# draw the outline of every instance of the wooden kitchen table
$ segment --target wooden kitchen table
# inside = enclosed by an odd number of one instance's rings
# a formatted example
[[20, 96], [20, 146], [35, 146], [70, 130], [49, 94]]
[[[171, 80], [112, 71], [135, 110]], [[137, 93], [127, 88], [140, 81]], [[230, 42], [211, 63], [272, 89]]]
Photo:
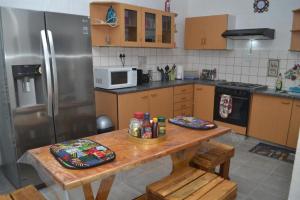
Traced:
[[[56, 184], [60, 185], [65, 193], [65, 198], [69, 198], [68, 190], [79, 187], [83, 187], [84, 195], [86, 200], [90, 200], [94, 199], [101, 200], [107, 199], [111, 187], [113, 183], [115, 174], [119, 172], [131, 169], [150, 161], [169, 155], [171, 155], [173, 163], [173, 171], [180, 169], [184, 167], [188, 166], [189, 162], [195, 154], [200, 143], [215, 137], [229, 132], [230, 128], [221, 127], [211, 130], [205, 131], [193, 130], [184, 128], [167, 123], [167, 135], [165, 140], [157, 144], [150, 144], [146, 145], [135, 142], [129, 139], [127, 129], [120, 130], [87, 138], [106, 146], [113, 150], [116, 154], [116, 159], [112, 162], [93, 168], [81, 170], [73, 170], [67, 169], [61, 166], [52, 155], [49, 150], [49, 146], [43, 147], [36, 149], [30, 150], [26, 153], [36, 165], [40, 167], [49, 174]], [[98, 180], [102, 180], [96, 197], [94, 197], [92, 190], [91, 183]]]

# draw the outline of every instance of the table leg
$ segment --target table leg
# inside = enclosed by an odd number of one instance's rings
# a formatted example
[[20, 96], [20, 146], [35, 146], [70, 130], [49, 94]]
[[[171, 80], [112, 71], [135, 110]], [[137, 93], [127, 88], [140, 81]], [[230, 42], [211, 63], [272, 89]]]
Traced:
[[115, 177], [115, 175], [112, 175], [102, 180], [97, 193], [96, 200], [105, 200], [107, 199], [112, 185]]
[[199, 147], [198, 145], [193, 147], [171, 154], [171, 156], [173, 164], [173, 168], [172, 173], [177, 170], [182, 168], [189, 167], [189, 163], [195, 155], [196, 154]]
[[94, 197], [91, 185], [90, 183], [86, 183], [88, 184], [84, 184], [83, 187], [84, 194], [85, 198], [85, 200], [94, 200]]
[[66, 189], [64, 192], [65, 200], [70, 200], [69, 193]]

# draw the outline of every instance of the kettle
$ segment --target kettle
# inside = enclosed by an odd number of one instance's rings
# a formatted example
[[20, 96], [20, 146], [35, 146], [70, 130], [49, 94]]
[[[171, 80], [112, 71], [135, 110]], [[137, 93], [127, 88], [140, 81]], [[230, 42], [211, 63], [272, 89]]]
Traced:
[[176, 80], [183, 80], [184, 78], [184, 73], [183, 66], [179, 65], [176, 67]]

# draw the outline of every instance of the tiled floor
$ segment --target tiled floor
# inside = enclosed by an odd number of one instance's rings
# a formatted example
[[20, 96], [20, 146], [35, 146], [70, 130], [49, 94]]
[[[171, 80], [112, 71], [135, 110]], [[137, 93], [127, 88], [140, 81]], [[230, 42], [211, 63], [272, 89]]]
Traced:
[[[227, 135], [217, 138], [217, 140], [235, 146], [236, 150], [235, 156], [232, 160], [230, 174], [232, 180], [238, 183], [238, 200], [287, 200], [293, 165], [288, 163], [250, 153], [249, 150], [256, 145], [259, 141], [252, 138], [245, 139], [244, 137], [234, 134], [227, 134]], [[130, 171], [124, 172], [117, 175], [111, 192], [109, 198], [111, 200], [128, 200], [138, 196], [145, 192], [145, 186], [166, 176], [171, 172], [171, 161], [169, 157], [166, 157], [147, 164]], [[0, 173], [0, 193], [11, 189], [9, 183], [5, 181], [2, 175]], [[83, 199], [82, 190], [78, 189], [70, 192], [70, 199], [78, 200]], [[48, 199], [56, 199], [46, 188], [41, 191], [46, 195]], [[92, 184], [95, 192], [98, 187], [99, 183]]]

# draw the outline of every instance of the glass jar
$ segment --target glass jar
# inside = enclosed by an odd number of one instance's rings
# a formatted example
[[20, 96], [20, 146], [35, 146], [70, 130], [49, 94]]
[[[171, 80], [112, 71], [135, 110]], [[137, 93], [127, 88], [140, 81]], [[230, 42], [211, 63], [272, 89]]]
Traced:
[[161, 137], [165, 135], [166, 133], [166, 118], [162, 116], [159, 116], [158, 119], [158, 137]]
[[140, 138], [141, 136], [143, 120], [144, 113], [140, 112], [136, 112], [135, 114], [134, 112], [134, 119], [133, 117], [130, 121], [129, 130], [129, 134], [135, 137], [136, 137]]

